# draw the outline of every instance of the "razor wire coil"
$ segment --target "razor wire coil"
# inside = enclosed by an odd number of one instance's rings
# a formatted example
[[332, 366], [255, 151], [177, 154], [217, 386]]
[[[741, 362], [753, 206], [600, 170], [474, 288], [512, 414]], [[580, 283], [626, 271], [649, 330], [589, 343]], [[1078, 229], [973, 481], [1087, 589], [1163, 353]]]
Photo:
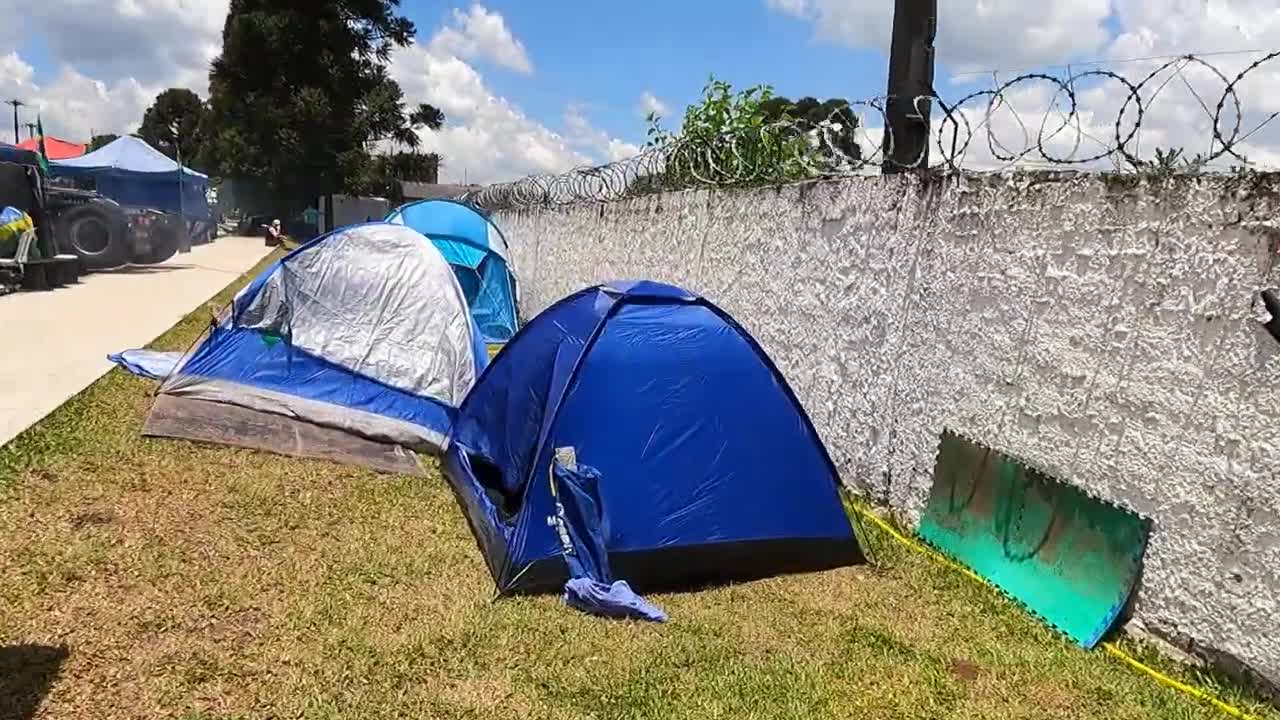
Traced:
[[[684, 189], [758, 186], [803, 180], [875, 174], [884, 170], [930, 170], [940, 172], [998, 172], [1026, 168], [1107, 169], [1124, 172], [1239, 171], [1261, 167], [1248, 159], [1249, 141], [1271, 127], [1280, 111], [1267, 111], [1268, 99], [1258, 101], [1254, 112], [1241, 96], [1251, 81], [1264, 86], [1265, 72], [1280, 81], [1280, 51], [1264, 53], [1232, 75], [1199, 54], [1149, 60], [1149, 71], [1134, 80], [1108, 69], [1025, 73], [1003, 80], [994, 72], [992, 86], [950, 101], [935, 92], [911, 100], [916, 110], [932, 107], [927, 150], [914, 159], [898, 159], [887, 115], [889, 96], [853, 101], [822, 120], [787, 119], [743, 131], [708, 137], [679, 137], [662, 144], [648, 146], [632, 157], [596, 166], [583, 166], [558, 174], [541, 174], [486, 186], [470, 192], [465, 200], [488, 210], [531, 208], [590, 202], [607, 202], [649, 193]], [[1161, 128], [1150, 129], [1160, 98], [1182, 91], [1208, 146], [1190, 158], [1159, 148]], [[1094, 110], [1085, 106], [1107, 92], [1112, 106]], [[1184, 112], [1160, 119], [1185, 124]], [[1020, 99], [1032, 101], [1031, 110], [1017, 108]]]

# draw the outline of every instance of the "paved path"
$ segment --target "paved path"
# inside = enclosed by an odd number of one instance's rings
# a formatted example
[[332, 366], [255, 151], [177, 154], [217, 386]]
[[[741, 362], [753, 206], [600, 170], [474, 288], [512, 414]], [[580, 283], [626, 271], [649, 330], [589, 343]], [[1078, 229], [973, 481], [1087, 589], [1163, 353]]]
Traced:
[[0, 446], [6, 443], [107, 372], [112, 366], [105, 355], [121, 350], [144, 346], [204, 303], [253, 266], [269, 252], [261, 238], [223, 237], [208, 245], [198, 246], [159, 265], [135, 267], [84, 276], [80, 284], [42, 293], [21, 293], [0, 297]]

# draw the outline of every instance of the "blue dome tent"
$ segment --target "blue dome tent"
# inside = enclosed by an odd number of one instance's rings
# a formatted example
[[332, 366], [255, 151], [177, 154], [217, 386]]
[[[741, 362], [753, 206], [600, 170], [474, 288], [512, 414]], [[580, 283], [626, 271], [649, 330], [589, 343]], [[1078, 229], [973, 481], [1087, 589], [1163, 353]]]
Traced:
[[303, 456], [326, 458], [393, 471], [420, 472], [413, 451], [437, 452], [445, 446], [457, 408], [488, 360], [453, 272], [436, 249], [419, 234], [403, 226], [375, 223], [344, 227], [292, 251], [244, 288], [203, 338], [183, 357], [161, 386], [144, 434], [219, 442]]
[[387, 218], [388, 222], [406, 225], [431, 239], [453, 268], [463, 289], [476, 322], [487, 341], [498, 343], [510, 340], [517, 328], [517, 284], [507, 244], [498, 227], [488, 218], [470, 206], [453, 200], [433, 199], [407, 204], [393, 211]]
[[[747, 332], [711, 302], [675, 287], [641, 280], [592, 287], [565, 298], [530, 321], [494, 359], [462, 406], [443, 465], [501, 594], [553, 591], [567, 581], [569, 560], [591, 554], [565, 550], [572, 538], [595, 538], [604, 546], [613, 574], [639, 588], [677, 587], [831, 568], [861, 562], [862, 554], [839, 496], [837, 473], [807, 416], [775, 367]], [[589, 512], [563, 512], [569, 496], [582, 497], [579, 489], [565, 486], [564, 456], [590, 476]]]
[[39, 157], [37, 153], [6, 143], [0, 141], [0, 162], [6, 162], [33, 166], [37, 165], [39, 161]]

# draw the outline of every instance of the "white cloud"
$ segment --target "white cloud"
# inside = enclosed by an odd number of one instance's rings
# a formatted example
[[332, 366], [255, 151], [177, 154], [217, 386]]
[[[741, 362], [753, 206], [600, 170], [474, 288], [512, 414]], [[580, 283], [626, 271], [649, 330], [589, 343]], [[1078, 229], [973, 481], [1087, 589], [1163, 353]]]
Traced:
[[430, 45], [431, 49], [440, 55], [451, 55], [470, 60], [479, 58], [488, 59], [500, 65], [524, 74], [532, 74], [533, 66], [524, 47], [509, 30], [502, 15], [476, 4], [466, 13], [458, 9], [452, 10], [453, 25], [442, 28], [432, 39]]
[[[1109, 39], [1104, 23], [1111, 14], [1111, 0], [1043, 0], [1039, 2], [1024, 0], [943, 0], [939, 3], [938, 34], [935, 44], [940, 60], [957, 71], [1056, 63], [1084, 54], [1095, 54]], [[888, 49], [892, 31], [894, 3], [889, 1], [862, 2], [854, 0], [767, 0], [767, 5], [775, 10], [812, 21], [818, 38], [851, 46]]]
[[[530, 174], [559, 173], [578, 166], [595, 164], [634, 154], [637, 148], [594, 128], [575, 106], [564, 114], [565, 134], [558, 133], [524, 114], [517, 106], [495, 94], [485, 83], [479, 72], [451, 49], [456, 40], [441, 41], [441, 37], [452, 38], [457, 28], [444, 28], [426, 44], [416, 43], [393, 54], [390, 73], [400, 84], [409, 103], [428, 102], [440, 108], [446, 115], [446, 125], [439, 131], [422, 130], [423, 149], [443, 155], [442, 179], [485, 183], [513, 179]], [[489, 25], [505, 26], [500, 15], [481, 10]], [[519, 47], [518, 41], [511, 37], [512, 45]]]
[[441, 52], [435, 44], [423, 46], [416, 43], [394, 54], [390, 73], [401, 85], [410, 103], [430, 102], [446, 112], [446, 125], [439, 131], [422, 130], [423, 150], [439, 152], [443, 156], [448, 178], [465, 175], [471, 182], [487, 182], [512, 178], [527, 174], [560, 172], [590, 161], [588, 157], [574, 150], [563, 137], [529, 118], [506, 100], [496, 96], [489, 90], [476, 70], [458, 57]]
[[0, 82], [6, 95], [13, 94], [22, 95], [26, 91], [34, 87], [34, 68], [22, 60], [16, 52], [11, 52], [6, 55], [0, 57]]
[[[23, 111], [23, 122], [34, 121], [39, 113], [46, 133], [72, 140], [87, 141], [92, 133], [122, 133], [136, 129], [143, 112], [159, 91], [155, 88], [146, 88], [131, 78], [122, 79], [110, 86], [87, 77], [68, 66], [64, 66], [52, 82], [42, 85], [34, 82], [34, 69], [17, 54], [12, 52], [0, 58], [0, 95], [22, 99], [29, 104]], [[7, 133], [0, 133], [0, 137], [9, 139]]]
[[221, 33], [230, 0], [46, 0], [40, 3], [21, 0], [0, 0], [0, 17], [22, 18], [20, 22], [4, 23], [11, 26], [9, 34], [0, 35], [0, 52], [14, 49], [21, 36], [39, 35], [57, 62], [69, 65], [88, 76], [113, 84], [131, 77], [144, 85], [189, 87], [203, 94], [207, 91], [208, 65], [221, 47]]
[[[1213, 119], [1228, 83], [1265, 54], [1239, 51], [1280, 47], [1280, 9], [1273, 0], [1114, 0], [1115, 17], [1122, 29], [1107, 49], [1106, 56], [1117, 63], [1110, 67], [1135, 82], [1159, 71], [1143, 88], [1142, 99], [1144, 118], [1141, 131], [1132, 145], [1141, 149], [1141, 157], [1152, 158], [1156, 147], [1182, 148], [1186, 155], [1217, 152], [1222, 146], [1214, 140]], [[1273, 90], [1280, 82], [1280, 60], [1271, 60], [1250, 71], [1232, 96], [1227, 96], [1218, 130], [1230, 138], [1239, 119], [1237, 138], [1251, 160], [1271, 169], [1280, 145], [1280, 125], [1275, 120], [1263, 125], [1274, 112], [1280, 111], [1280, 98]], [[1098, 102], [1100, 123], [1113, 122], [1129, 92], [1113, 81], [1089, 99]], [[1118, 62], [1142, 57], [1179, 55], [1188, 52], [1218, 52], [1203, 59], [1212, 66], [1179, 61], [1161, 70], [1171, 60]], [[1126, 114], [1125, 134], [1133, 115], [1132, 104]], [[1239, 162], [1227, 155], [1221, 163]], [[1236, 114], [1236, 99], [1242, 112]]]
[[665, 117], [669, 115], [670, 110], [668, 105], [650, 91], [646, 90], [641, 94], [639, 104], [641, 117], [648, 117], [651, 113], [661, 117]]
[[625, 159], [637, 155], [641, 149], [637, 146], [612, 137], [602, 130], [595, 128], [577, 106], [569, 105], [563, 117], [566, 130], [566, 137], [571, 145], [590, 153], [594, 157], [609, 162]]
[[[1171, 60], [1131, 62], [1133, 58], [1182, 55], [1188, 52], [1216, 53], [1280, 47], [1280, 7], [1272, 0], [1049, 0], [1040, 4], [1015, 0], [941, 0], [937, 43], [940, 59], [953, 70], [1002, 68], [999, 74], [964, 78], [965, 82], [1003, 83], [1032, 68], [1062, 78], [1068, 71], [1059, 66], [1080, 58], [1111, 60], [1100, 66], [1138, 83]], [[1042, 160], [1037, 144], [1057, 158], [1085, 158], [1116, 147], [1116, 117], [1121, 116], [1121, 138], [1129, 136], [1138, 113], [1123, 84], [1096, 76], [1075, 86], [1076, 116], [1068, 117], [1070, 102], [1061, 88], [1039, 80], [1013, 86], [989, 115], [986, 97], [978, 97], [963, 110], [975, 133], [965, 158], [965, 167], [999, 167], [1009, 163], [1003, 157], [1031, 148], [1030, 158]], [[1213, 118], [1227, 82], [1264, 54], [1240, 52], [1205, 57], [1227, 80], [1198, 63], [1174, 62], [1144, 85], [1141, 93], [1142, 127], [1125, 146], [1142, 160], [1153, 160], [1156, 148], [1181, 148], [1186, 156], [1220, 151], [1221, 143], [1215, 141]], [[1280, 96], [1272, 91], [1280, 82], [1280, 60], [1273, 60], [1252, 71], [1227, 100], [1218, 130], [1229, 137], [1237, 121], [1234, 99], [1240, 100], [1240, 150], [1253, 161], [1269, 169], [1280, 155], [1280, 119], [1258, 127], [1280, 108]], [[886, 48], [892, 21], [892, 3], [858, 3], [835, 0], [765, 0], [770, 8], [810, 20], [818, 36], [853, 46]], [[939, 115], [935, 110], [932, 156], [937, 162]], [[881, 118], [871, 112], [869, 131], [881, 124]], [[1228, 155], [1218, 162], [1218, 168], [1239, 162]], [[1076, 74], [1100, 67], [1076, 64]], [[1094, 164], [1109, 168], [1114, 159]], [[1118, 29], [1108, 34], [1104, 22]]]
[[767, 0], [768, 7], [795, 16], [803, 16], [809, 9], [807, 0]]
[[88, 140], [92, 134], [116, 133], [120, 134], [136, 130], [143, 113], [161, 90], [157, 87], [147, 88], [131, 77], [122, 79], [109, 86], [100, 81], [91, 79], [69, 67], [64, 67], [55, 79], [38, 93], [38, 104], [41, 109], [45, 130], [51, 134], [75, 140]]
[[[0, 17], [22, 17], [22, 22], [4, 23], [0, 31], [0, 93], [25, 100], [31, 106], [30, 121], [38, 108], [48, 133], [69, 139], [87, 141], [90, 133], [122, 133], [136, 129], [143, 112], [160, 91], [169, 87], [186, 87], [206, 95], [209, 63], [218, 52], [229, 0], [56, 0], [32, 3], [19, 0], [0, 0]], [[18, 55], [18, 45], [26, 38], [35, 36], [47, 47], [56, 75], [37, 84], [32, 66]]]
[[[46, 0], [43, 4], [14, 0], [0, 0], [0, 14], [23, 17], [23, 23], [0, 24], [0, 95], [23, 98], [33, 106], [23, 119], [33, 119], [38, 107], [48, 133], [74, 140], [87, 140], [91, 133], [122, 133], [136, 130], [145, 109], [159, 92], [168, 87], [187, 87], [207, 95], [208, 63], [218, 52], [229, 0]], [[430, 102], [445, 111], [448, 121], [440, 132], [423, 132], [425, 148], [444, 155], [446, 177], [483, 182], [536, 173], [560, 172], [575, 166], [603, 162], [634, 151], [634, 147], [593, 128], [585, 117], [565, 115], [566, 134], [558, 133], [532, 119], [507, 100], [494, 94], [467, 59], [486, 59], [521, 73], [533, 73], [533, 65], [522, 43], [510, 31], [503, 16], [476, 3], [467, 10], [455, 10], [446, 26], [439, 29], [429, 41], [398, 50], [390, 68], [411, 102]], [[52, 76], [38, 75], [17, 50], [25, 37], [39, 36], [54, 62]]]

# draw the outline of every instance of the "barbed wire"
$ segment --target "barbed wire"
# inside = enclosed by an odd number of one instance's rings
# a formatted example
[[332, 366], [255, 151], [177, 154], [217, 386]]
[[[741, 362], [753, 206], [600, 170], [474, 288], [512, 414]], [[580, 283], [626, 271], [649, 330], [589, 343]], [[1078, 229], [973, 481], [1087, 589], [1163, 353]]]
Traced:
[[[912, 100], [918, 117], [931, 116], [928, 147], [915, 158], [900, 159], [887, 118], [888, 96], [855, 101], [820, 120], [788, 119], [739, 132], [710, 136], [681, 136], [617, 162], [490, 185], [467, 194], [467, 201], [491, 210], [609, 201], [642, 194], [682, 189], [757, 186], [802, 180], [879, 173], [884, 169], [953, 172], [1004, 172], [1012, 169], [1057, 168], [1155, 173], [1241, 171], [1268, 166], [1249, 160], [1248, 150], [1267, 152], [1267, 144], [1255, 141], [1261, 133], [1280, 129], [1280, 94], [1270, 92], [1280, 80], [1280, 53], [1266, 52], [1231, 74], [1198, 55], [1151, 59], [1149, 72], [1134, 81], [1108, 69], [1022, 73], [1004, 81], [993, 71], [991, 86], [950, 102], [935, 92]], [[1206, 146], [1192, 153], [1173, 139], [1189, 130]], [[1254, 84], [1265, 96], [1251, 112], [1241, 93]], [[1169, 98], [1174, 112], [1157, 113], [1160, 100]], [[1275, 166], [1280, 168], [1280, 140], [1276, 137]]]

